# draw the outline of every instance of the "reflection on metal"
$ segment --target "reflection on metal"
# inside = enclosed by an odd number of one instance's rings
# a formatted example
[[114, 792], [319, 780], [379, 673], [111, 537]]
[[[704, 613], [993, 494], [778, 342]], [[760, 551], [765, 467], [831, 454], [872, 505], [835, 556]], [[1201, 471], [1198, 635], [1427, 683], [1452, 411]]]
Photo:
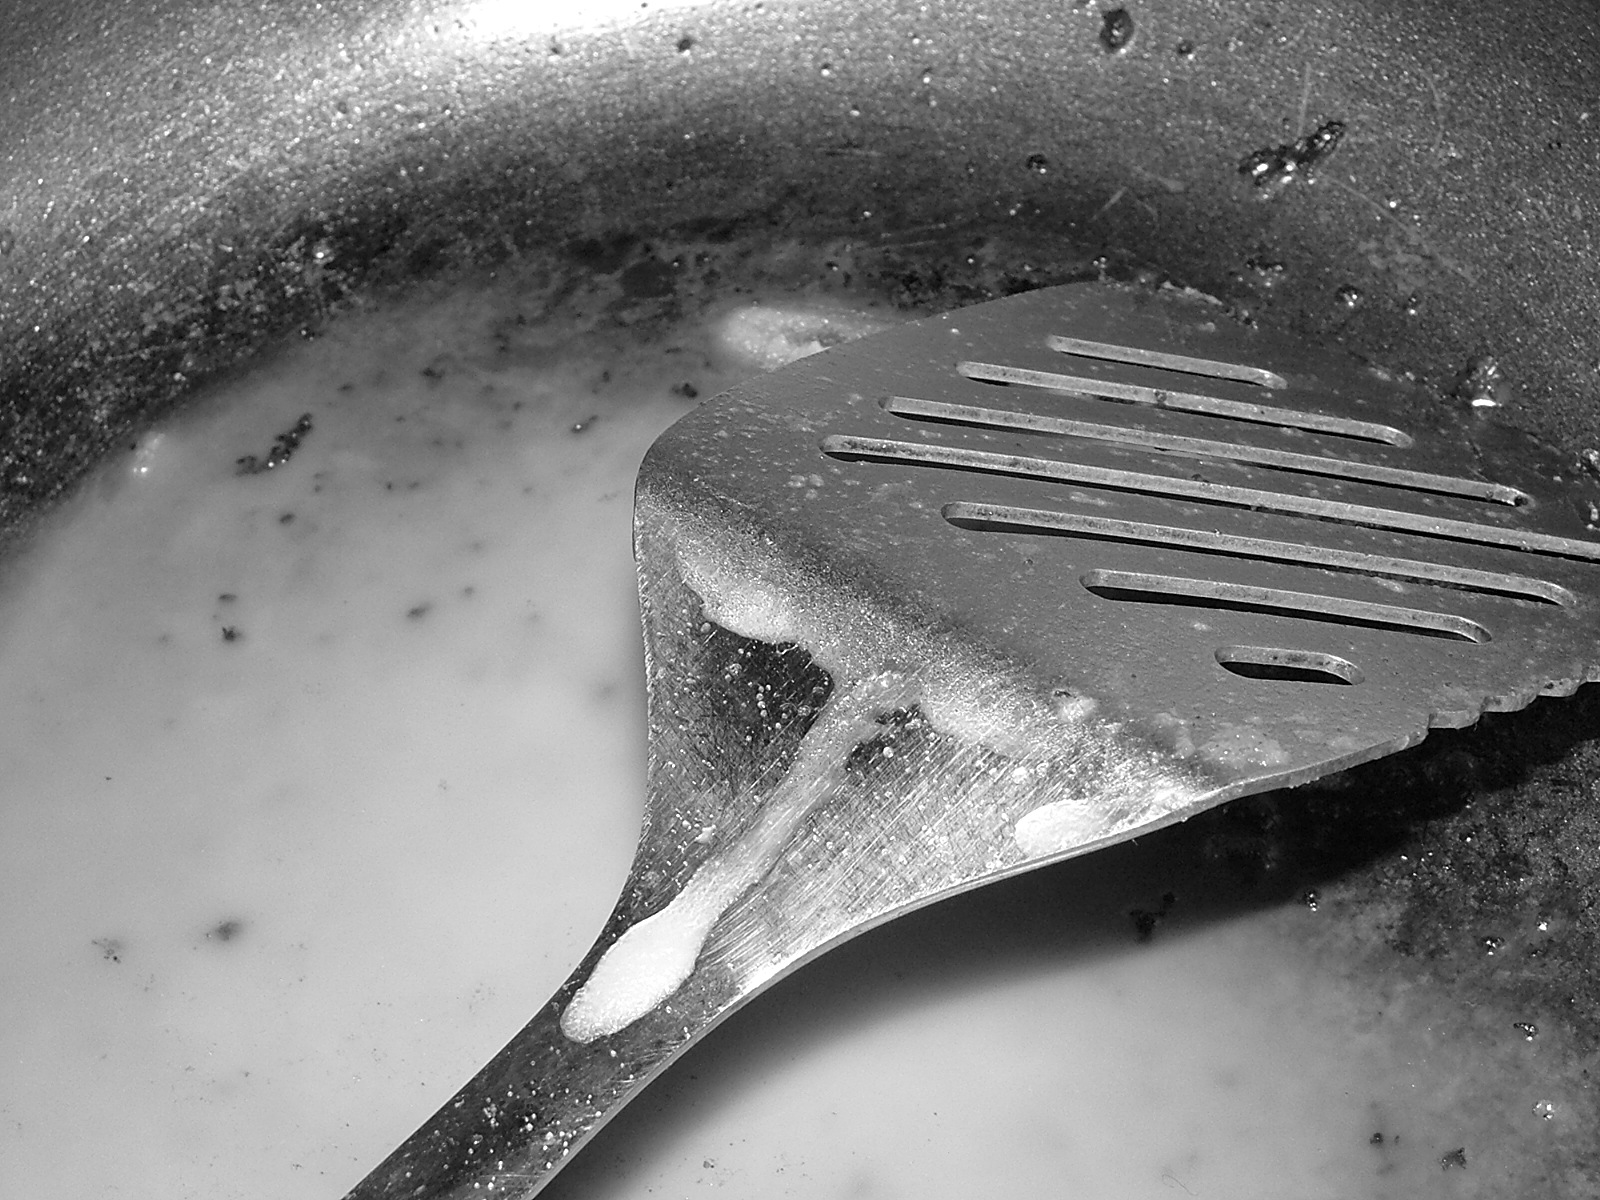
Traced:
[[1055, 335], [1046, 342], [1053, 349], [1066, 354], [1127, 364], [1153, 367], [1181, 374], [1191, 374], [1217, 379], [1229, 379], [1270, 388], [1285, 388], [1288, 382], [1278, 373], [1250, 364], [1229, 362], [1171, 353], [1162, 350]]

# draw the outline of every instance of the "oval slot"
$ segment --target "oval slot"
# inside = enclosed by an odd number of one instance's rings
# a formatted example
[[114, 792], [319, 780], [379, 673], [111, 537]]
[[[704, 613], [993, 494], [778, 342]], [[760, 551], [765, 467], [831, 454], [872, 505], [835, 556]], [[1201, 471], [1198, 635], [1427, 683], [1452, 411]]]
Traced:
[[1259, 646], [1226, 646], [1215, 650], [1216, 661], [1229, 672], [1248, 679], [1311, 683], [1341, 686], [1354, 686], [1363, 682], [1365, 676], [1358, 666], [1339, 656], [1319, 652]]
[[1476, 622], [1458, 615], [1352, 600], [1346, 598], [1233, 583], [1225, 581], [1094, 569], [1081, 576], [1081, 583], [1088, 591], [1104, 599], [1233, 611], [1393, 631], [1445, 639], [1483, 643], [1490, 641], [1489, 631]]
[[1424, 514], [1190, 479], [1095, 467], [1068, 461], [860, 436], [832, 435], [823, 438], [819, 448], [826, 456], [843, 461], [871, 461], [976, 472], [1069, 483], [1284, 515], [1299, 516], [1454, 541], [1461, 541], [1569, 558], [1600, 562], [1600, 544], [1514, 527], [1493, 526]]
[[1029, 413], [897, 396], [886, 397], [882, 407], [892, 415], [985, 429], [1012, 430], [1117, 444], [1190, 458], [1227, 460], [1291, 472], [1357, 481], [1397, 488], [1515, 506], [1527, 504], [1532, 499], [1522, 490], [1496, 483], [1322, 456]]
[[955, 527], [976, 531], [1023, 533], [1114, 542], [1129, 545], [1164, 547], [1241, 559], [1282, 563], [1452, 588], [1568, 607], [1576, 602], [1570, 590], [1549, 581], [1528, 576], [1484, 571], [1450, 564], [1382, 556], [1305, 543], [1269, 540], [1222, 532], [1038, 509], [955, 500], [942, 506], [942, 516]]
[[1202, 358], [1066, 336], [1050, 336], [1046, 342], [1052, 350], [1076, 356], [1157, 368], [1183, 373], [1250, 383], [1279, 390], [1287, 386], [1287, 381], [1275, 372], [1255, 366]]
[[1413, 446], [1413, 438], [1393, 426], [1283, 408], [1228, 400], [1199, 394], [975, 361], [962, 361], [955, 366], [959, 374], [979, 382], [1025, 386], [1068, 392], [1093, 398], [1143, 404], [1251, 423], [1305, 430], [1367, 441], [1380, 442], [1404, 448]]

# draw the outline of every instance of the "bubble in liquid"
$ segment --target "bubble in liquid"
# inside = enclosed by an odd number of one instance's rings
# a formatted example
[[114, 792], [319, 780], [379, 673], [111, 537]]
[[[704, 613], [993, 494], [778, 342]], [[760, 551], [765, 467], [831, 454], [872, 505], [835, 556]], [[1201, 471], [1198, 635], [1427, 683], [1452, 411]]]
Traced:
[[1534, 1104], [1532, 1110], [1534, 1114], [1544, 1120], [1552, 1120], [1555, 1114], [1555, 1105], [1549, 1101], [1541, 1101]]
[[820, 65], [819, 72], [823, 78], [831, 77], [833, 69], [831, 63], [825, 63]]
[[1481, 937], [1480, 943], [1488, 955], [1492, 956], [1498, 951], [1504, 947], [1505, 938], [1493, 935]]
[[1352, 285], [1345, 285], [1337, 291], [1336, 296], [1339, 302], [1344, 308], [1352, 310], [1359, 306], [1363, 299], [1363, 293], [1357, 288]]
[[16, 239], [13, 230], [0, 226], [0, 256], [8, 255], [15, 249]]
[[1133, 18], [1126, 9], [1119, 8], [1105, 12], [1099, 38], [1106, 53], [1118, 53], [1125, 49], [1133, 37], [1135, 27]]
[[1193, 55], [1195, 51], [1195, 43], [1187, 37], [1179, 41], [1175, 48], [1175, 53], [1180, 57], [1187, 58]]
[[1529, 1022], [1519, 1022], [1513, 1023], [1513, 1027], [1519, 1031], [1527, 1041], [1532, 1041], [1537, 1037], [1538, 1031], [1536, 1024]]
[[1049, 173], [1050, 165], [1048, 158], [1041, 154], [1033, 154], [1028, 157], [1026, 163], [1028, 170], [1041, 175]]
[[686, 35], [677, 40], [676, 47], [679, 54], [687, 54], [691, 52], [696, 44], [695, 40], [692, 36]]

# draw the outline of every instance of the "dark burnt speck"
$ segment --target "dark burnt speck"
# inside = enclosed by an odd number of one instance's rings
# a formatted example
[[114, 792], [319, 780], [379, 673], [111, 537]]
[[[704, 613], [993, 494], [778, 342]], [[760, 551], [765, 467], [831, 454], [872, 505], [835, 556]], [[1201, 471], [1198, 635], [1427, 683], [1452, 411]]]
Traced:
[[216, 925], [206, 932], [206, 936], [208, 940], [227, 942], [234, 940], [242, 934], [245, 924], [241, 919], [230, 918], [221, 921]]
[[1176, 894], [1169, 891], [1162, 894], [1159, 908], [1154, 910], [1140, 909], [1130, 910], [1129, 914], [1134, 924], [1136, 940], [1142, 943], [1151, 941], [1156, 928], [1172, 910], [1177, 900]]
[[264, 458], [253, 455], [246, 455], [236, 459], [237, 475], [251, 475], [269, 471], [287, 462], [314, 426], [310, 412], [301, 416], [292, 427], [279, 435]]

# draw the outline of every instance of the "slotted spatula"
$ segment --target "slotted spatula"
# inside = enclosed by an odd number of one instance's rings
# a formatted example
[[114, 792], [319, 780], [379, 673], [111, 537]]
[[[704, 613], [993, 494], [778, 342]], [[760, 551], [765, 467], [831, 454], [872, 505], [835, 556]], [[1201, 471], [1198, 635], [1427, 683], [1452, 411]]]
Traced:
[[1195, 294], [1085, 284], [992, 301], [834, 349], [740, 386], [685, 417], [653, 446], [639, 474], [634, 528], [648, 655], [650, 766], [645, 828], [624, 892], [598, 941], [562, 988], [494, 1060], [350, 1194], [361, 1199], [533, 1194], [627, 1100], [734, 1008], [826, 947], [937, 898], [1159, 827], [1240, 794], [1293, 784], [1412, 745], [1428, 731], [1573, 690], [1600, 668], [1600, 488], [1572, 463], [1471, 409], [1319, 348], [1263, 335]]

